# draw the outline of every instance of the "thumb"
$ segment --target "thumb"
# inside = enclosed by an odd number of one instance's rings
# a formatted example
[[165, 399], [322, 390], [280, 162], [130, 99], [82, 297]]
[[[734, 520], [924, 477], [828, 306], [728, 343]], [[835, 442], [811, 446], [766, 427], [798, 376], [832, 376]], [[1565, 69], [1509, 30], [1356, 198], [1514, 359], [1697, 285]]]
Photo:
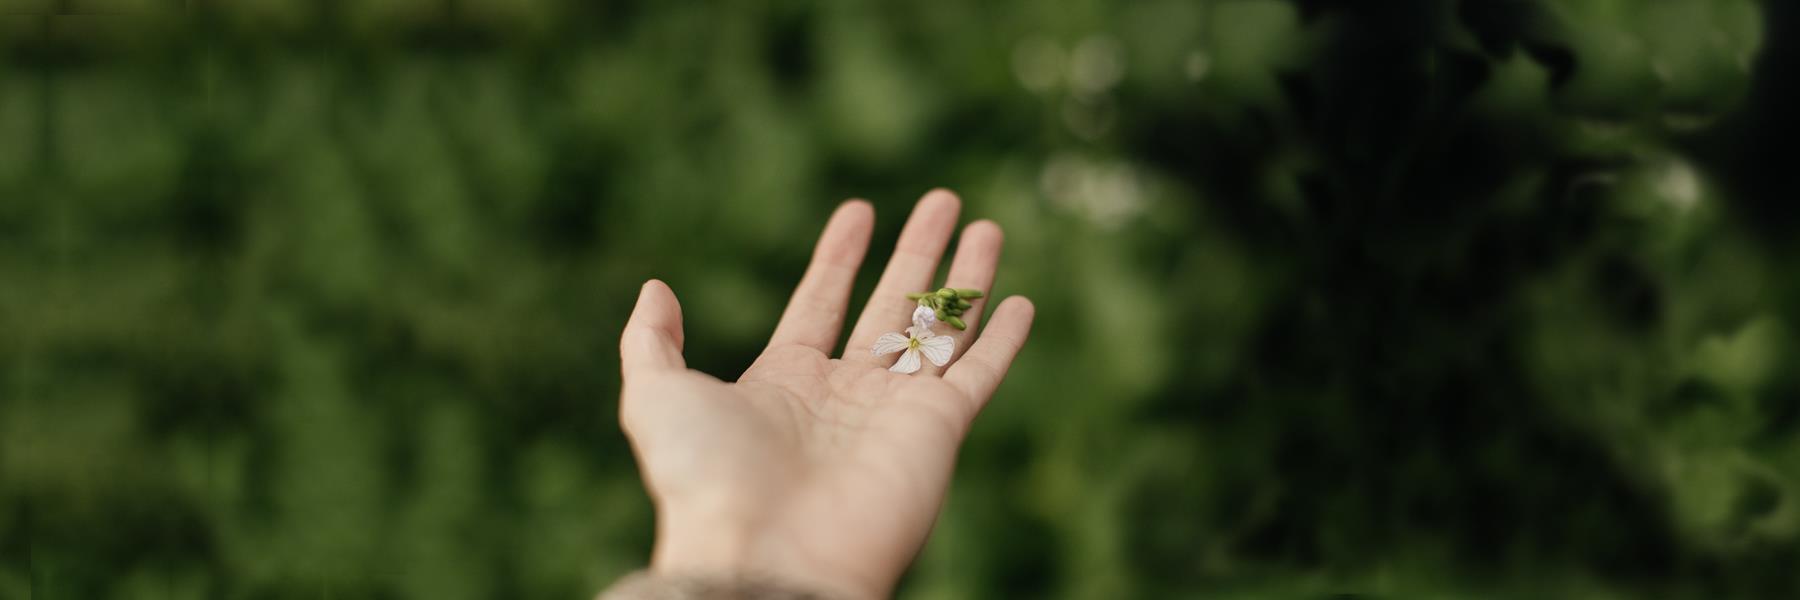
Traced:
[[632, 377], [635, 373], [685, 369], [685, 361], [682, 354], [684, 339], [680, 306], [672, 290], [663, 281], [652, 279], [643, 284], [636, 306], [621, 335], [620, 347], [622, 371], [625, 377]]

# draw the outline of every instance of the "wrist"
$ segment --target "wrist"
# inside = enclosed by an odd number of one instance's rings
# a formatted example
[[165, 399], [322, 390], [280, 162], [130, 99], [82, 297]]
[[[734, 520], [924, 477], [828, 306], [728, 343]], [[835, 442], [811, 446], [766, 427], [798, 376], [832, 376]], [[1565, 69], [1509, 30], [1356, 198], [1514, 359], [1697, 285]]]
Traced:
[[673, 511], [659, 511], [655, 544], [652, 554], [650, 571], [660, 575], [686, 575], [716, 577], [737, 577], [750, 568], [747, 560], [749, 535], [745, 529], [728, 520], [716, 519], [666, 518], [659, 516]]
[[671, 515], [667, 520], [659, 516], [655, 545], [649, 570], [655, 577], [737, 583], [745, 586], [772, 587], [804, 592], [810, 597], [830, 599], [857, 599], [886, 597], [886, 591], [862, 581], [842, 569], [812, 561], [802, 556], [788, 544], [755, 534], [742, 520]]
[[596, 600], [828, 600], [811, 591], [786, 586], [776, 583], [725, 579], [662, 575], [651, 572], [635, 572], [621, 579], [602, 592]]

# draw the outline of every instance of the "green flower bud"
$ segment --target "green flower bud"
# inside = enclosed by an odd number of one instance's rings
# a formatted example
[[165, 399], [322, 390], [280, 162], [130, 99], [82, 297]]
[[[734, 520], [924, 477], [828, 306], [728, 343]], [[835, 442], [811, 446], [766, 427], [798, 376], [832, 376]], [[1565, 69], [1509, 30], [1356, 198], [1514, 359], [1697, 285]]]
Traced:
[[942, 320], [958, 330], [966, 330], [966, 324], [958, 317], [954, 316], [950, 316], [947, 318]]
[[957, 297], [957, 292], [949, 288], [941, 288], [936, 293], [937, 296], [944, 299], [952, 300]]
[[959, 298], [955, 304], [958, 309], [968, 309], [972, 307], [972, 303], [968, 300]]
[[944, 308], [939, 308], [935, 310], [935, 315], [939, 321], [943, 321], [948, 322], [951, 317]]
[[957, 296], [968, 299], [978, 299], [983, 297], [984, 295], [982, 291], [974, 289], [963, 288], [954, 290]]

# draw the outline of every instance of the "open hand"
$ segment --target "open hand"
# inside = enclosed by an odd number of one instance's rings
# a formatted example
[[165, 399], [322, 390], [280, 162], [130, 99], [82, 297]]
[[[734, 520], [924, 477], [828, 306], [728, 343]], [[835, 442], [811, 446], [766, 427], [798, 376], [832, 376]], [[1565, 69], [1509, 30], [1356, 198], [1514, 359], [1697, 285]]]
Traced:
[[[851, 334], [843, 357], [832, 358], [856, 274], [869, 244], [875, 213], [865, 201], [846, 202], [830, 218], [804, 275], [762, 355], [733, 384], [685, 368], [680, 307], [671, 289], [660, 281], [647, 282], [620, 340], [624, 381], [619, 411], [659, 517], [651, 571], [660, 575], [766, 578], [846, 597], [884, 597], [922, 545], [938, 513], [963, 435], [1001, 380], [1027, 336], [1035, 309], [1024, 297], [1008, 298], [995, 309], [991, 323], [977, 336], [986, 297], [965, 313], [966, 332], [939, 325], [939, 333], [955, 338], [955, 352], [947, 369], [928, 364], [912, 375], [887, 371], [897, 355], [874, 356], [869, 349], [882, 333], [904, 331], [916, 306], [904, 294], [935, 288], [932, 280], [957, 222], [961, 202], [948, 191], [934, 189], [918, 202], [874, 291]], [[999, 225], [979, 220], [964, 229], [945, 286], [991, 290], [1003, 237]]]

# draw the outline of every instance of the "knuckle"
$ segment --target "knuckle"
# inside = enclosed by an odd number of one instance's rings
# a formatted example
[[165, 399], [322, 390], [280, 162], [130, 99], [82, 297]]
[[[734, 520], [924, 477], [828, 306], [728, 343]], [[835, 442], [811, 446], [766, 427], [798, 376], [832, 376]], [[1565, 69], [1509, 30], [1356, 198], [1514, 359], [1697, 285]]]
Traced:
[[903, 241], [897, 245], [894, 253], [889, 262], [889, 269], [901, 268], [907, 270], [934, 270], [936, 264], [943, 252], [943, 246], [923, 241]]
[[987, 339], [995, 343], [998, 348], [1009, 356], [1015, 354], [1021, 350], [1023, 346], [1023, 341], [1015, 336], [1004, 334], [1000, 334]]
[[645, 347], [654, 341], [654, 333], [640, 326], [627, 326], [622, 332], [620, 338], [620, 350], [622, 354], [628, 354]]
[[1000, 372], [998, 368], [985, 356], [972, 354], [964, 357], [963, 362], [965, 365], [972, 368], [974, 374], [987, 379], [993, 379], [998, 377]]

